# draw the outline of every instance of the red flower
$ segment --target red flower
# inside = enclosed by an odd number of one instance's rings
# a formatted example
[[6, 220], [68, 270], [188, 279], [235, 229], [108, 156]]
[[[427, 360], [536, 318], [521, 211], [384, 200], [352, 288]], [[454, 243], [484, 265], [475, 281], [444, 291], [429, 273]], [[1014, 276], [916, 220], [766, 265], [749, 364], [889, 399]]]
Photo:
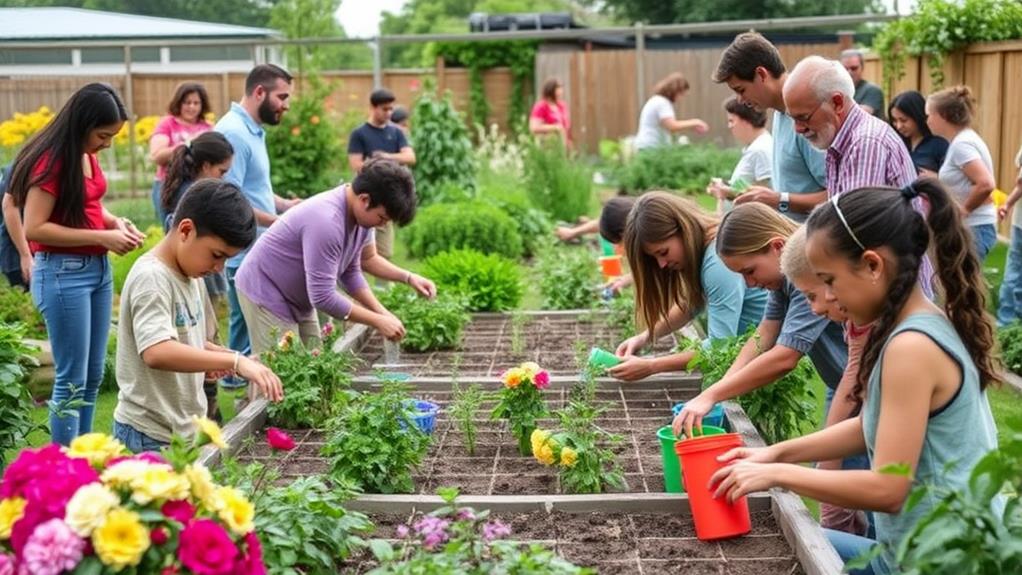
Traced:
[[161, 513], [168, 518], [186, 525], [194, 518], [195, 512], [195, 508], [186, 500], [173, 500], [165, 502], [161, 508]]
[[150, 533], [150, 538], [153, 544], [158, 546], [166, 543], [169, 538], [167, 533], [165, 529], [161, 527], [157, 527], [152, 529]]
[[266, 575], [267, 571], [263, 561], [261, 545], [257, 535], [253, 532], [249, 532], [244, 538], [248, 553], [237, 560], [234, 567], [234, 571], [232, 575]]
[[540, 371], [535, 375], [534, 380], [534, 384], [537, 389], [544, 389], [548, 387], [550, 382], [550, 377], [548, 371]]
[[176, 565], [172, 565], [166, 567], [162, 570], [160, 575], [176, 575], [179, 573], [178, 569]]
[[233, 570], [239, 551], [226, 531], [214, 521], [209, 519], [199, 519], [191, 523], [181, 532], [179, 544], [179, 557], [183, 566], [190, 570], [196, 575], [230, 575]]
[[295, 447], [295, 442], [287, 433], [277, 428], [272, 427], [267, 429], [267, 441], [270, 447], [275, 450], [286, 451], [292, 451]]

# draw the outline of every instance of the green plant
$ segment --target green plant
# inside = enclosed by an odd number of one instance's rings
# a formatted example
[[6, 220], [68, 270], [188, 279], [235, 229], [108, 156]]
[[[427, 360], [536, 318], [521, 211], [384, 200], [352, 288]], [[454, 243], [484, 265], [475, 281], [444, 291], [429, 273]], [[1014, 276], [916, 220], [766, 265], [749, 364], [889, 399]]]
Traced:
[[458, 491], [454, 488], [440, 488], [437, 493], [443, 498], [445, 505], [427, 515], [417, 515], [409, 524], [398, 526], [398, 535], [401, 540], [397, 549], [389, 542], [382, 540], [370, 540], [370, 548], [380, 565], [370, 575], [409, 574], [436, 574], [485, 575], [496, 574], [561, 575], [591, 573], [591, 570], [576, 567], [539, 544], [526, 545], [505, 539], [511, 535], [510, 527], [497, 520], [489, 520], [489, 510], [479, 511], [469, 507], [458, 507], [457, 502]]
[[549, 413], [541, 391], [549, 386], [550, 380], [549, 373], [543, 370], [535, 362], [526, 362], [517, 367], [507, 370], [502, 376], [503, 386], [499, 394], [499, 401], [492, 411], [491, 416], [492, 420], [503, 419], [508, 420], [511, 433], [517, 440], [520, 453], [527, 456], [531, 453], [530, 441], [532, 433], [536, 428], [538, 420], [545, 418]]
[[517, 307], [521, 301], [524, 291], [521, 270], [515, 262], [495, 254], [485, 255], [474, 250], [457, 250], [438, 254], [426, 260], [423, 269], [424, 273], [435, 281], [440, 290], [449, 290], [466, 296], [469, 311], [504, 311]]
[[34, 356], [35, 350], [23, 342], [25, 329], [22, 324], [1, 322], [0, 327], [0, 420], [3, 424], [0, 428], [0, 469], [6, 465], [5, 452], [27, 445], [28, 435], [36, 430], [46, 428], [32, 420], [31, 414], [34, 407], [34, 403], [27, 387], [22, 383], [26, 375], [25, 367], [35, 362]]
[[463, 328], [471, 320], [471, 316], [465, 311], [465, 304], [461, 295], [440, 290], [435, 299], [429, 300], [420, 296], [409, 287], [398, 285], [378, 296], [381, 303], [390, 311], [400, 318], [406, 329], [406, 333], [400, 344], [403, 349], [418, 352], [457, 348], [460, 344]]
[[943, 63], [946, 56], [975, 42], [998, 41], [1022, 38], [1022, 4], [1014, 0], [920, 0], [911, 15], [888, 23], [875, 35], [872, 48], [879, 53], [883, 65], [885, 90], [891, 94], [895, 81], [904, 75], [904, 62], [907, 56], [926, 56], [934, 86], [939, 89], [944, 83]]
[[100, 385], [100, 393], [109, 392], [117, 392], [119, 389], [116, 376], [117, 327], [115, 322], [111, 327], [105, 353], [103, 379]]
[[445, 182], [451, 182], [465, 189], [474, 190], [474, 166], [471, 143], [464, 121], [454, 107], [449, 93], [440, 98], [435, 95], [433, 85], [428, 81], [412, 110], [411, 116], [414, 120], [412, 127], [412, 137], [416, 151], [417, 160], [414, 171], [420, 205], [427, 205], [434, 202], [438, 191]]
[[538, 281], [544, 309], [562, 310], [573, 309], [588, 309], [595, 302], [597, 287], [600, 281], [597, 258], [590, 250], [584, 249], [558, 246], [545, 252], [539, 256], [534, 272]]
[[19, 287], [12, 287], [7, 284], [6, 279], [0, 278], [0, 323], [10, 323], [19, 322], [24, 324], [26, 337], [33, 339], [47, 339], [45, 321], [33, 302], [31, 294]]
[[309, 91], [292, 100], [290, 110], [282, 116], [280, 124], [266, 131], [267, 148], [270, 152], [271, 176], [274, 192], [285, 197], [290, 195], [306, 198], [337, 185], [340, 168], [338, 164], [340, 158], [346, 158], [339, 143], [337, 130], [322, 103], [330, 95], [331, 87], [313, 75], [308, 78]]
[[592, 175], [589, 166], [575, 158], [570, 157], [560, 139], [546, 138], [540, 141], [531, 142], [526, 149], [526, 174], [527, 190], [532, 204], [544, 210], [557, 220], [574, 221], [580, 216], [588, 214], [593, 202], [592, 183]]
[[628, 337], [636, 333], [636, 311], [635, 296], [633, 290], [626, 290], [611, 299], [607, 307], [608, 311], [607, 324], [617, 329], [620, 336], [624, 337]]
[[456, 381], [453, 387], [453, 400], [448, 412], [460, 431], [464, 434], [466, 447], [469, 455], [474, 455], [477, 432], [475, 417], [481, 406], [487, 397], [481, 386], [474, 384], [463, 389]]
[[451, 204], [436, 204], [423, 209], [408, 228], [406, 234], [409, 253], [412, 257], [425, 258], [445, 251], [468, 248], [487, 254], [493, 253], [514, 259], [519, 258], [523, 252], [522, 239], [518, 232], [518, 226], [510, 216], [497, 207], [478, 201], [470, 201]]
[[702, 192], [713, 177], [725, 177], [729, 175], [740, 158], [740, 149], [721, 149], [711, 145], [678, 145], [658, 148], [654, 150], [638, 154], [618, 170], [616, 177], [621, 187], [630, 193], [637, 195], [649, 190], [673, 190], [689, 194]]
[[512, 315], [511, 320], [511, 332], [510, 341], [511, 351], [514, 356], [521, 356], [525, 350], [524, 329], [531, 321], [531, 317], [527, 315], [520, 310], [516, 310]]
[[286, 389], [285, 398], [279, 402], [268, 404], [268, 414], [270, 420], [281, 426], [289, 428], [320, 428], [340, 410], [351, 396], [350, 383], [356, 359], [351, 353], [333, 351], [333, 344], [338, 332], [331, 322], [325, 325], [322, 332], [324, 342], [322, 348], [309, 348], [291, 332], [285, 333], [274, 348], [262, 354], [262, 361], [279, 376]]
[[537, 430], [533, 436], [533, 449], [538, 460], [548, 465], [558, 464], [559, 473], [562, 487], [568, 493], [582, 494], [603, 493], [609, 488], [623, 488], [625, 484], [622, 470], [611, 447], [620, 443], [623, 438], [619, 435], [609, 433], [598, 426], [596, 420], [606, 407], [598, 404], [583, 392], [569, 402], [565, 408], [557, 412], [562, 431], [552, 432]]
[[416, 426], [406, 405], [411, 399], [407, 387], [397, 382], [385, 379], [381, 391], [360, 394], [341, 408], [340, 414], [329, 424], [330, 434], [321, 453], [331, 459], [330, 476], [336, 480], [349, 481], [365, 491], [379, 493], [412, 493], [414, 489], [411, 470], [421, 464], [429, 447], [430, 437]]
[[1016, 322], [999, 329], [997, 333], [997, 338], [1000, 350], [1002, 361], [1006, 369], [1015, 373], [1022, 373], [1022, 322]]
[[523, 193], [514, 195], [481, 195], [481, 197], [507, 214], [517, 226], [517, 230], [522, 240], [524, 257], [531, 257], [539, 253], [545, 248], [552, 244], [552, 237], [553, 223], [545, 212], [530, 206], [526, 195]]
[[[815, 426], [815, 396], [813, 381], [818, 376], [809, 359], [803, 357], [794, 369], [775, 382], [738, 397], [738, 402], [768, 444], [772, 444], [797, 436]], [[742, 336], [713, 340], [709, 347], [704, 347], [696, 340], [687, 341], [683, 346], [698, 352], [690, 365], [690, 369], [698, 369], [703, 375], [703, 390], [720, 380], [731, 366], [748, 339], [755, 336], [754, 328], [750, 328], [749, 332]]]
[[138, 259], [158, 244], [163, 239], [163, 232], [161, 227], [153, 226], [145, 230], [146, 237], [141, 247], [123, 255], [111, 254], [109, 258], [111, 263], [115, 292], [120, 294], [131, 268]]

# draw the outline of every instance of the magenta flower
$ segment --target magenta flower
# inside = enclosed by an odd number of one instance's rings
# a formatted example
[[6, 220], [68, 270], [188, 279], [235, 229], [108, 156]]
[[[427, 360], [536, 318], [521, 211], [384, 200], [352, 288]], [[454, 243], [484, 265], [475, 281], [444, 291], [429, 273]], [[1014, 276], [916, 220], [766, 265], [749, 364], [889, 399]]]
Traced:
[[448, 520], [433, 516], [425, 516], [415, 523], [413, 527], [419, 536], [422, 537], [423, 546], [428, 550], [432, 550], [449, 539], [447, 529], [450, 524]]
[[157, 546], [165, 544], [169, 539], [166, 529], [158, 526], [152, 529], [150, 533], [150, 539], [153, 544]]
[[286, 432], [274, 427], [267, 428], [267, 441], [269, 445], [273, 450], [286, 451], [290, 451], [294, 449], [296, 445], [294, 441]]
[[214, 521], [209, 519], [200, 519], [192, 522], [181, 532], [179, 543], [179, 558], [183, 566], [190, 570], [196, 575], [232, 575], [234, 563], [240, 552], [224, 529]]
[[186, 500], [173, 500], [165, 502], [161, 508], [161, 513], [168, 518], [186, 525], [195, 517], [195, 508]]
[[0, 575], [14, 575], [15, 571], [14, 564], [14, 560], [13, 556], [6, 554], [0, 554]]
[[266, 575], [267, 571], [263, 561], [261, 544], [255, 532], [249, 532], [244, 538], [247, 554], [239, 557], [235, 564], [232, 575]]
[[321, 336], [324, 338], [329, 337], [333, 332], [335, 328], [332, 321], [328, 321], [321, 329]]
[[486, 541], [490, 541], [503, 538], [510, 536], [511, 532], [509, 526], [497, 520], [483, 524], [483, 536]]
[[548, 372], [544, 370], [537, 373], [534, 378], [534, 384], [537, 389], [544, 389], [548, 387], [550, 383], [550, 377]]
[[84, 540], [79, 537], [60, 519], [55, 518], [47, 521], [38, 526], [28, 539], [22, 552], [22, 567], [25, 572], [34, 575], [59, 575], [63, 572], [73, 570], [82, 559], [85, 546]]
[[407, 538], [409, 534], [409, 528], [405, 525], [401, 525], [397, 526], [396, 530], [396, 534], [398, 538], [403, 539]]
[[462, 521], [474, 521], [476, 518], [476, 516], [473, 509], [468, 507], [459, 509], [456, 515], [457, 520]]

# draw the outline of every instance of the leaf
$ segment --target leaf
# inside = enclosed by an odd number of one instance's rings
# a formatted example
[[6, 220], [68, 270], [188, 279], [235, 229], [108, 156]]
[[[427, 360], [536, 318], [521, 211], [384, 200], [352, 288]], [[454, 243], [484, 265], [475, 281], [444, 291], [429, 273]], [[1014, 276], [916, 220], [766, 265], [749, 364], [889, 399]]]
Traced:
[[891, 463], [881, 467], [878, 472], [883, 474], [899, 476], [912, 479], [912, 470], [910, 465], [906, 463]]

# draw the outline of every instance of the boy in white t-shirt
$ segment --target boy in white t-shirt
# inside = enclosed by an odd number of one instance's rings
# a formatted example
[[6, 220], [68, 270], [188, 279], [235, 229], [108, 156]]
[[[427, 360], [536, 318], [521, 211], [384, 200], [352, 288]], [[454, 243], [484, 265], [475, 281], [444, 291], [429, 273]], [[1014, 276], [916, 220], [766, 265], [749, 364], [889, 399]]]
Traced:
[[222, 270], [226, 260], [249, 246], [256, 238], [256, 221], [252, 207], [235, 185], [220, 180], [206, 179], [194, 183], [180, 200], [172, 227], [164, 239], [135, 263], [129, 273], [121, 295], [116, 370], [119, 392], [114, 415], [114, 436], [134, 452], [155, 451], [168, 444], [173, 434], [188, 436], [194, 432], [193, 417], [207, 415], [207, 399], [202, 387], [206, 372], [234, 372], [250, 381], [267, 397], [279, 401], [283, 396], [281, 382], [270, 369], [239, 353], [214, 344], [211, 340], [215, 317], [201, 276]]

